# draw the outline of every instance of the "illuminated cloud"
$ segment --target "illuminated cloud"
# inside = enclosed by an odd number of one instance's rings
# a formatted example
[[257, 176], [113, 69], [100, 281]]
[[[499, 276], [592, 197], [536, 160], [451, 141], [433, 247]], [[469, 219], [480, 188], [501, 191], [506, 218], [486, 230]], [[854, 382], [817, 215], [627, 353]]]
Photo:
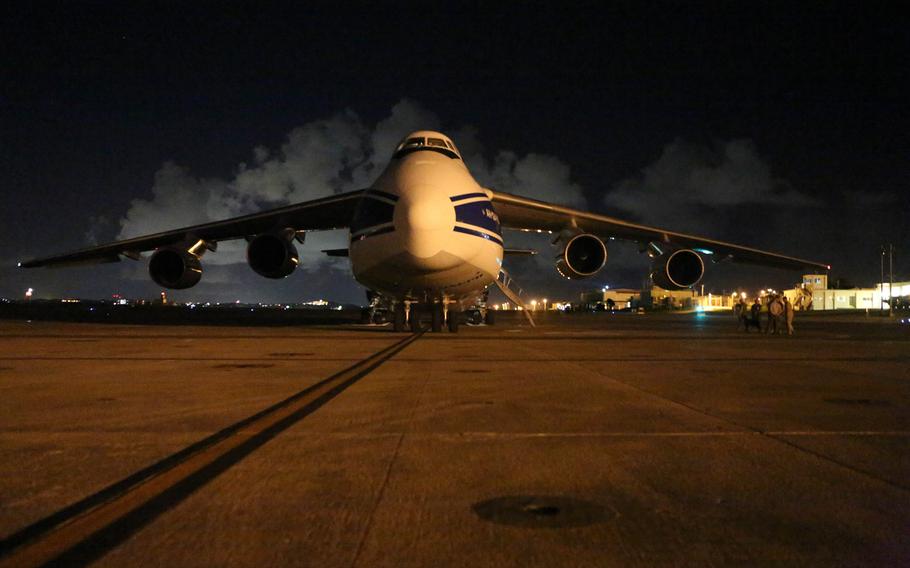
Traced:
[[770, 168], [760, 157], [751, 141], [739, 139], [719, 144], [713, 149], [676, 140], [665, 147], [660, 157], [653, 163], [643, 168], [639, 174], [618, 183], [604, 200], [608, 208], [630, 212], [643, 222], [680, 230], [701, 231], [717, 226], [718, 218], [723, 219], [723, 209], [758, 206], [757, 211], [763, 211], [762, 206], [789, 207], [819, 205], [815, 200], [795, 190], [783, 180], [773, 177]]
[[[441, 121], [437, 115], [411, 100], [404, 99], [392, 107], [389, 115], [371, 127], [350, 110], [294, 128], [280, 147], [274, 150], [262, 145], [253, 148], [251, 162], [238, 164], [232, 179], [202, 178], [192, 175], [190, 168], [167, 161], [156, 173], [151, 198], [133, 200], [127, 213], [120, 221], [120, 239], [228, 218], [291, 203], [305, 201], [369, 186], [387, 163], [397, 142], [409, 132], [422, 129], [441, 129]], [[582, 207], [584, 200], [580, 187], [572, 182], [568, 165], [554, 157], [537, 154], [519, 156], [508, 150], [498, 151], [490, 162], [484, 158], [476, 129], [469, 125], [453, 131], [456, 144], [460, 145], [474, 174], [482, 184], [536, 198]], [[347, 233], [342, 230], [308, 234], [306, 245], [300, 249], [302, 270], [312, 270], [328, 266], [347, 271], [346, 260], [326, 257], [320, 249], [347, 247]], [[205, 255], [205, 263], [211, 265], [245, 263], [245, 241], [220, 242], [217, 253]], [[129, 269], [137, 277], [146, 278], [144, 266]]]

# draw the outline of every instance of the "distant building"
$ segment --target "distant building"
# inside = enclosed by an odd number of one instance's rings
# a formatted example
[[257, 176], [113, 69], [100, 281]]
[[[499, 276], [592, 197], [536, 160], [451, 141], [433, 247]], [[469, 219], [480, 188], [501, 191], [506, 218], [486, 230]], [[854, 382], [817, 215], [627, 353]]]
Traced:
[[[606, 306], [611, 298], [617, 309], [642, 306], [657, 309], [700, 310], [729, 309], [742, 298], [750, 302], [755, 297], [781, 293], [774, 290], [759, 290], [756, 294], [738, 291], [719, 295], [709, 293], [701, 297], [696, 289], [666, 290], [656, 286], [646, 285], [642, 290], [632, 289], [615, 289], [605, 288], [581, 293], [581, 303], [590, 307], [600, 303]], [[828, 276], [824, 274], [805, 274], [800, 283], [793, 288], [782, 292], [798, 310], [873, 309], [881, 309], [883, 297], [885, 309], [889, 298], [910, 297], [910, 281], [893, 283], [893, 291], [888, 283], [881, 283], [869, 288], [841, 289], [828, 289]]]
[[806, 288], [810, 290], [824, 290], [828, 288], [828, 274], [805, 274], [802, 278], [802, 282], [803, 288]]
[[672, 290], [666, 290], [658, 286], [651, 286], [650, 289], [646, 289], [642, 291], [642, 304], [653, 308], [674, 309], [693, 309], [699, 304], [697, 291], [694, 289]]
[[873, 288], [837, 289], [816, 289], [812, 291], [812, 310], [860, 309], [879, 309], [888, 305], [889, 298], [896, 298], [910, 295], [910, 282], [895, 282], [892, 289], [888, 282], [878, 284]]
[[599, 303], [607, 306], [612, 299], [615, 309], [633, 308], [637, 308], [641, 302], [642, 291], [637, 289], [615, 288], [603, 288], [598, 290], [582, 292], [580, 296], [581, 303], [593, 307]]

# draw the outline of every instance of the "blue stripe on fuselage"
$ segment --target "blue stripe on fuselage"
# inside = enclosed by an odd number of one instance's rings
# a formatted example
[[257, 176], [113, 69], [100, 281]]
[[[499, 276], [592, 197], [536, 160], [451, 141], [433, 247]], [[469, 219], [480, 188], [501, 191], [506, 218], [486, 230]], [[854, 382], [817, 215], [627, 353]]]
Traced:
[[481, 193], [476, 192], [474, 193], [470, 193], [453, 196], [450, 197], [451, 202], [455, 202], [472, 198], [481, 198], [488, 199], [487, 194]]
[[456, 217], [457, 222], [478, 226], [494, 233], [501, 238], [501, 229], [498, 217], [494, 210], [492, 205], [489, 200], [455, 205]]

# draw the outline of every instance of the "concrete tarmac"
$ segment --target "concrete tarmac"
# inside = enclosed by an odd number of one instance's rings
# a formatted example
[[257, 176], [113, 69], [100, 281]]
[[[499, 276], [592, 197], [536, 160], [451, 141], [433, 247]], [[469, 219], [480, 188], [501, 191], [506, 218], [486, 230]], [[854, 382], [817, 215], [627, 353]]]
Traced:
[[[88, 557], [97, 566], [422, 566], [909, 565], [910, 557], [910, 326], [873, 318], [797, 318], [794, 338], [741, 333], [731, 316], [592, 314], [559, 317], [552, 313], [533, 329], [506, 317], [493, 327], [462, 327], [460, 334], [426, 334], [243, 455], [223, 461], [215, 473], [177, 491]], [[0, 321], [0, 537], [7, 545], [26, 528], [404, 339], [387, 329], [355, 326], [286, 328], [129, 326]]]

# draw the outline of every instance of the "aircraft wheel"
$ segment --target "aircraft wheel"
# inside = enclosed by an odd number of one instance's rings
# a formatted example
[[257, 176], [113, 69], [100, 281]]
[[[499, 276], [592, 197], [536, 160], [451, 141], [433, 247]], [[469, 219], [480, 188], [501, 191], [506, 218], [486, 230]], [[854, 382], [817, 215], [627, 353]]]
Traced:
[[410, 329], [412, 333], [418, 333], [420, 330], [420, 313], [419, 308], [417, 304], [411, 304], [410, 308], [409, 319], [409, 323]]
[[459, 326], [459, 319], [460, 315], [458, 311], [453, 310], [449, 310], [447, 316], [447, 328], [450, 333], [457, 333]]
[[394, 310], [393, 328], [395, 332], [401, 332], [405, 331], [406, 327], [405, 323], [406, 316], [404, 303], [400, 302], [395, 305]]
[[443, 313], [444, 307], [442, 303], [436, 303], [431, 306], [432, 311], [431, 328], [432, 332], [441, 332], [443, 323]]
[[495, 323], [495, 312], [492, 310], [488, 309], [484, 317], [484, 323], [487, 325], [494, 325]]

